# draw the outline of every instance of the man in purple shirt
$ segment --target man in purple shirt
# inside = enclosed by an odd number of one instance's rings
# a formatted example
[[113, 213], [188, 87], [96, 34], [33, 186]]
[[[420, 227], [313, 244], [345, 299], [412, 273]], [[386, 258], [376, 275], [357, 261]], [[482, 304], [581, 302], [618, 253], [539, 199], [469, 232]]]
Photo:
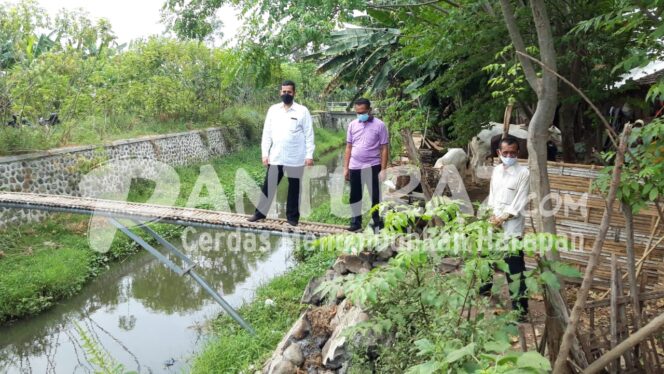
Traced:
[[[363, 191], [366, 184], [371, 196], [372, 207], [380, 202], [380, 182], [384, 181], [389, 152], [389, 135], [385, 124], [371, 114], [371, 105], [369, 99], [361, 98], [355, 101], [354, 108], [358, 118], [349, 123], [347, 134], [347, 144], [344, 161], [344, 178], [350, 182], [350, 199], [352, 214], [349, 231], [360, 231], [362, 226], [362, 217], [361, 212]], [[382, 228], [383, 224], [377, 211], [374, 211], [372, 216], [375, 230]]]

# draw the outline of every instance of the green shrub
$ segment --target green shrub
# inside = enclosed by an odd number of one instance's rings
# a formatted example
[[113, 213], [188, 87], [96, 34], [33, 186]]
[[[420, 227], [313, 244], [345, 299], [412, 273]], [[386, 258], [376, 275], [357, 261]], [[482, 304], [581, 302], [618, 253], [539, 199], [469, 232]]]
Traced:
[[[516, 313], [495, 313], [489, 300], [480, 296], [479, 287], [491, 278], [493, 268], [508, 270], [504, 258], [524, 249], [528, 255], [545, 248], [524, 246], [522, 241], [510, 241], [500, 232], [495, 232], [485, 217], [478, 218], [462, 214], [457, 204], [441, 199], [432, 199], [424, 209], [390, 204], [382, 205], [385, 215], [385, 229], [377, 235], [371, 233], [338, 235], [320, 238], [313, 246], [320, 253], [353, 253], [370, 252], [378, 254], [398, 244], [401, 250], [384, 266], [376, 267], [367, 273], [351, 274], [323, 283], [319, 289], [335, 300], [340, 287], [352, 305], [361, 305], [372, 318], [346, 332], [350, 336], [357, 333], [366, 339], [354, 339], [352, 372], [405, 372], [409, 373], [452, 372], [479, 373], [546, 372], [551, 369], [549, 361], [535, 352], [522, 353], [512, 350], [511, 338], [517, 335]], [[542, 285], [560, 287], [553, 272], [567, 276], [579, 275], [578, 271], [558, 262], [540, 261], [537, 268], [524, 273], [529, 292], [540, 292]], [[561, 239], [547, 234], [528, 234], [525, 239], [537, 243], [551, 243], [553, 252], [566, 247]], [[440, 271], [443, 259], [452, 258], [459, 261], [460, 270], [448, 273]], [[510, 284], [510, 292], [516, 292], [520, 282]], [[381, 343], [374, 346], [365, 343], [374, 341], [378, 336]], [[494, 289], [500, 288], [501, 284], [495, 284]]]

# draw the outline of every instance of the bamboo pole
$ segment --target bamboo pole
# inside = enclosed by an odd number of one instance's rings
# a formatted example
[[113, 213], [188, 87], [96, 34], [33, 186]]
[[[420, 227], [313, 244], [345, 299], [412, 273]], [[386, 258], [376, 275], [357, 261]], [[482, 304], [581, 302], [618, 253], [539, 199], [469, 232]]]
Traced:
[[[626, 303], [617, 303], [618, 317], [618, 324], [617, 328], [618, 334], [618, 341], [622, 341], [625, 337], [629, 335], [629, 324], [626, 311]], [[621, 270], [619, 265], [617, 262], [617, 257], [613, 255], [616, 259], [616, 277], [617, 293], [621, 298], [624, 294], [624, 289], [621, 275]], [[627, 370], [634, 368], [634, 361], [631, 352], [627, 352], [624, 356], [625, 361]]]
[[637, 286], [636, 271], [634, 248], [634, 219], [631, 206], [627, 203], [622, 202], [623, 214], [625, 218], [626, 239], [627, 269], [628, 278], [629, 278], [630, 295], [632, 299], [632, 306], [634, 326], [634, 332], [641, 328], [641, 310]]

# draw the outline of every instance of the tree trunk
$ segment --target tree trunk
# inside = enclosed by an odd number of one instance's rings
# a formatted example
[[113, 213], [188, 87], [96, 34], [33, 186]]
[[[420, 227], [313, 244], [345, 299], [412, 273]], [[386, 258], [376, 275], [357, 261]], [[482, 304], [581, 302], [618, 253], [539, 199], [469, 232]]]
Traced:
[[[574, 134], [575, 126], [577, 104], [569, 102], [564, 102], [561, 106], [559, 114], [560, 122], [560, 127], [562, 138], [562, 146], [563, 150], [562, 157], [564, 162], [571, 163], [576, 162], [576, 158], [574, 146], [575, 142]], [[563, 90], [563, 92], [567, 92], [570, 90]], [[562, 96], [569, 96], [565, 94]]]
[[[551, 72], [545, 69], [542, 72], [542, 78], [530, 77], [529, 83], [537, 94], [538, 100], [536, 109], [529, 127], [528, 142], [531, 192], [535, 193], [536, 212], [535, 229], [539, 232], [556, 233], [554, 216], [550, 214], [543, 214], [542, 208], [546, 213], [551, 211], [551, 199], [545, 199], [550, 193], [547, 165], [547, 153], [546, 146], [549, 136], [549, 127], [553, 122], [557, 104], [558, 84], [557, 77]], [[530, 0], [531, 8], [538, 39], [538, 43], [543, 63], [554, 71], [556, 70], [556, 55], [550, 21], [543, 0]], [[523, 70], [531, 75], [534, 71], [531, 63], [524, 57], [519, 57], [522, 67], [526, 62], [532, 68]], [[513, 43], [515, 39], [510, 31]], [[524, 46], [521, 39], [519, 45]], [[519, 31], [514, 24], [515, 31]]]
[[[559, 114], [559, 122], [562, 137], [563, 157], [564, 162], [574, 163], [576, 160], [574, 145], [575, 141], [574, 133], [576, 121], [578, 105], [578, 96], [568, 85], [562, 85], [561, 92], [562, 101]], [[581, 80], [582, 66], [582, 62], [579, 54], [577, 54], [570, 64], [569, 76], [568, 79], [573, 85], [578, 87]], [[578, 50], [576, 44], [572, 42], [571, 49]]]
[[534, 219], [536, 232], [556, 233], [555, 221], [553, 215], [546, 212], [552, 212], [551, 199], [544, 199], [550, 194], [550, 188], [547, 165], [547, 153], [546, 144], [549, 137], [549, 126], [554, 116], [557, 103], [556, 94], [556, 88], [547, 92], [547, 96], [538, 100], [537, 108], [529, 127], [527, 144], [529, 156], [528, 160], [530, 172], [530, 187], [531, 193], [534, 193], [535, 198], [533, 202], [536, 213]]
[[[531, 192], [535, 194], [535, 231], [540, 232], [555, 233], [556, 229], [553, 214], [543, 214], [544, 211], [551, 212], [551, 199], [544, 199], [550, 194], [550, 188], [548, 176], [546, 144], [549, 136], [548, 129], [553, 122], [557, 101], [558, 83], [557, 78], [553, 72], [543, 69], [542, 78], [538, 77], [530, 60], [519, 54], [519, 60], [522, 66], [524, 74], [531, 88], [536, 92], [538, 100], [537, 107], [529, 126], [528, 137], [528, 143]], [[549, 352], [555, 354], [562, 339], [562, 333], [565, 329], [568, 311], [563, 298], [559, 290], [547, 289], [546, 296], [547, 307], [551, 312], [547, 313], [546, 327]], [[530, 0], [531, 8], [538, 39], [538, 44], [542, 61], [555, 72], [556, 68], [556, 58], [550, 21], [543, 0]], [[525, 54], [525, 46], [517, 24], [511, 4], [509, 0], [500, 0], [501, 8], [510, 37], [516, 51]], [[575, 349], [575, 357], [579, 355], [579, 361], [582, 365], [586, 362], [583, 352]], [[556, 259], [559, 255], [548, 252], [546, 257]], [[578, 340], [573, 339], [572, 345], [578, 348]]]

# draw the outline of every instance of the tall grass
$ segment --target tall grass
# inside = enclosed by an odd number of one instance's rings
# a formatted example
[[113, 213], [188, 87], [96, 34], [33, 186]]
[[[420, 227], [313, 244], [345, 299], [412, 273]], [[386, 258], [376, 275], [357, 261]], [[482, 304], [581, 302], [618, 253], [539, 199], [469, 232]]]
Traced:
[[84, 120], [68, 121], [51, 127], [39, 126], [24, 126], [17, 128], [10, 127], [0, 124], [0, 156], [27, 153], [59, 147], [78, 145], [98, 145], [121, 139], [125, 139], [149, 135], [155, 135], [181, 132], [212, 127], [233, 127], [241, 129], [246, 137], [250, 139], [255, 139], [260, 136], [260, 130], [263, 124], [265, 113], [263, 109], [249, 106], [236, 106], [225, 109], [218, 118], [212, 118], [207, 121], [196, 122], [184, 121], [159, 121], [155, 119], [145, 119], [134, 116], [119, 116], [110, 121], [99, 117], [90, 117]]

